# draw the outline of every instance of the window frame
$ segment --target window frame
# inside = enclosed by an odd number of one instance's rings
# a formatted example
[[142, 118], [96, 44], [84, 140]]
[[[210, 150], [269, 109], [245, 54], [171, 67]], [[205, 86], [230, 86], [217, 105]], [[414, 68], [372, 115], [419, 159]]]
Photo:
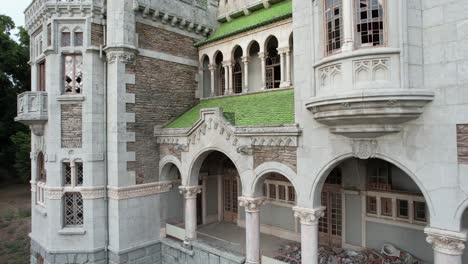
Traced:
[[[63, 226], [66, 227], [82, 227], [84, 224], [84, 200], [82, 195], [81, 192], [77, 191], [68, 191], [70, 192], [65, 192], [63, 195]], [[73, 198], [72, 205], [73, 221], [70, 225], [67, 218], [69, 214], [67, 214], [67, 198], [70, 196], [74, 197]], [[81, 209], [81, 213], [82, 214], [79, 218], [78, 214], [80, 213], [79, 209]], [[81, 208], [80, 207], [79, 202], [81, 202]]]
[[[327, 8], [327, 0], [323, 0], [323, 6], [322, 10], [323, 14], [322, 20], [323, 26], [322, 25], [323, 35], [323, 47], [324, 55], [325, 57], [333, 55], [341, 52], [343, 46], [344, 40], [344, 31], [343, 24], [344, 26], [343, 15], [343, 1], [352, 1], [350, 0], [338, 0], [341, 2], [340, 7], [340, 40], [339, 38], [340, 47], [336, 49], [332, 49], [331, 51], [328, 51], [328, 40], [329, 42], [328, 33]], [[334, 26], [334, 21], [333, 24]], [[333, 41], [332, 44], [333, 46]]]
[[[62, 54], [62, 79], [63, 93], [61, 94], [68, 95], [82, 95], [83, 93], [84, 85], [83, 80], [84, 82], [84, 66], [83, 55], [80, 53], [66, 53]], [[73, 76], [71, 83], [73, 84], [71, 87], [71, 91], [67, 93], [67, 89], [66, 82], [67, 84], [66, 62], [66, 58], [68, 57], [72, 57]], [[81, 59], [81, 85], [80, 90], [81, 91], [77, 92], [77, 86], [76, 82], [77, 74], [77, 65], [76, 60], [79, 56]]]
[[[387, 1], [385, 0], [381, 0], [382, 2], [382, 16], [383, 16], [381, 20], [383, 25], [382, 33], [383, 41], [378, 45], [362, 45], [362, 41], [360, 39], [358, 42], [358, 37], [360, 37], [360, 33], [357, 32], [358, 20], [359, 20], [358, 15], [357, 5], [360, 4], [360, 0], [351, 0], [353, 1], [352, 6], [353, 16], [352, 14], [353, 19], [352, 24], [353, 22], [353, 28], [354, 42], [353, 44], [356, 50], [357, 49], [372, 48], [383, 47], [387, 46], [388, 37], [387, 30], [388, 25], [387, 16], [388, 18], [387, 11]], [[369, 1], [374, 1], [372, 0], [366, 0]], [[372, 22], [367, 22], [370, 23], [374, 23]]]
[[37, 63], [37, 91], [46, 91], [46, 59], [44, 59]]

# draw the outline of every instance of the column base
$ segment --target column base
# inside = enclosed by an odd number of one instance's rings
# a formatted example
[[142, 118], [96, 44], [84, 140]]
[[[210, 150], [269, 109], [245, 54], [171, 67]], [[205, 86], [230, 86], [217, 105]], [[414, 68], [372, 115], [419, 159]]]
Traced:
[[251, 261], [246, 261], [245, 264], [259, 264], [262, 262], [260, 261], [255, 261], [257, 262]]
[[189, 250], [192, 250], [193, 246], [192, 247], [191, 241], [187, 240], [184, 240], [182, 244], [182, 247]]
[[286, 88], [291, 86], [291, 82], [285, 82], [287, 81], [283, 82], [280, 84], [280, 88]]

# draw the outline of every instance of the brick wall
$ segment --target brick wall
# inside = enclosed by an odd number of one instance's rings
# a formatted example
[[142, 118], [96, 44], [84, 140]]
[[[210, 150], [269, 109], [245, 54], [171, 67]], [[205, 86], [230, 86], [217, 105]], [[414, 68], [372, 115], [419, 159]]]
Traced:
[[136, 151], [136, 162], [128, 162], [128, 171], [135, 171], [138, 184], [157, 181], [159, 169], [159, 147], [153, 134], [155, 125], [163, 125], [180, 115], [195, 105], [198, 101], [195, 97], [195, 93], [197, 86], [195, 76], [198, 70], [198, 68], [141, 56], [138, 56], [134, 65], [128, 66], [127, 72], [135, 72], [136, 85], [127, 85], [127, 92], [135, 94], [135, 104], [127, 104], [127, 112], [131, 113], [135, 113], [135, 123], [129, 123], [127, 127], [128, 131], [135, 132], [136, 136], [136, 142], [127, 144], [127, 151]]
[[99, 46], [104, 44], [104, 29], [102, 25], [94, 23], [91, 23], [91, 45], [99, 47]]
[[457, 141], [458, 155], [458, 159], [459, 163], [461, 163], [468, 164], [468, 124], [460, 124], [458, 125], [457, 126]]
[[166, 30], [140, 23], [136, 23], [136, 31], [138, 35], [138, 40], [139, 48], [151, 50], [191, 59], [198, 60], [198, 52], [197, 48], [193, 46], [196, 40], [190, 37], [182, 35], [177, 34]]
[[297, 154], [296, 147], [292, 147], [286, 146], [282, 147], [266, 146], [260, 147], [254, 147], [254, 167], [258, 166], [265, 162], [273, 161], [282, 163], [289, 166], [296, 172], [297, 165]]
[[81, 148], [82, 142], [82, 104], [61, 104], [61, 148]]

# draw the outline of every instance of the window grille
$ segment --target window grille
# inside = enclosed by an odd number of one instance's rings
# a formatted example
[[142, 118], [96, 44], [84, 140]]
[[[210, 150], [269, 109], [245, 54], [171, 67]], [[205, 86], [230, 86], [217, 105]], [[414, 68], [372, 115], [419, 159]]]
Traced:
[[326, 53], [327, 55], [331, 54], [340, 50], [342, 46], [343, 39], [342, 10], [342, 0], [325, 0], [325, 11], [324, 9], [325, 17], [325, 41]]
[[319, 232], [326, 233], [328, 233], [328, 207], [327, 209], [328, 193], [326, 192], [322, 192], [321, 195], [321, 203], [325, 208], [324, 212], [323, 217], [319, 218], [319, 221], [318, 226]]
[[384, 0], [355, 0], [356, 20], [356, 34], [357, 32], [356, 40], [358, 46], [378, 46], [384, 44]]
[[242, 93], [242, 69], [239, 63], [235, 63], [233, 71], [233, 87], [234, 93]]
[[65, 193], [64, 198], [64, 222], [65, 226], [72, 226], [83, 225], [83, 201], [81, 193], [69, 192], [71, 193]]
[[64, 81], [65, 93], [79, 94], [82, 92], [83, 84], [83, 61], [81, 55], [65, 55], [64, 58], [64, 78], [63, 76]]
[[67, 185], [72, 185], [72, 171], [70, 162], [65, 162], [63, 163], [64, 179], [64, 184]]
[[83, 163], [79, 162], [77, 162], [75, 163], [76, 175], [76, 185], [79, 186], [83, 185]]

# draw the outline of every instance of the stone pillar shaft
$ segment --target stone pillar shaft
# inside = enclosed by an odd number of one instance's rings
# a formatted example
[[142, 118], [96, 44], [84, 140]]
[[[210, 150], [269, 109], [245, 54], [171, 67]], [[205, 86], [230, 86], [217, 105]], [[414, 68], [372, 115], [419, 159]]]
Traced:
[[288, 52], [286, 52], [286, 82], [288, 85], [289, 87], [291, 84], [291, 54], [288, 50]]
[[321, 207], [317, 209], [313, 209], [297, 207], [293, 207], [295, 217], [300, 219], [301, 225], [301, 238], [302, 258], [300, 262], [310, 264], [319, 264], [318, 255], [318, 220], [322, 217], [324, 213], [325, 207]]
[[239, 197], [239, 206], [244, 206], [246, 213], [246, 231], [246, 264], [261, 264], [260, 243], [260, 207], [264, 204], [265, 200], [263, 197], [259, 198]]
[[210, 74], [210, 85], [211, 83], [210, 95], [211, 97], [215, 96], [215, 79], [216, 69], [216, 65], [211, 65], [209, 66]]
[[248, 85], [249, 73], [249, 61], [247, 56], [243, 56], [245, 57], [242, 57], [242, 61], [244, 65], [244, 69], [243, 73], [244, 81], [243, 91], [244, 93], [248, 92], [249, 88], [248, 89], [249, 83]]
[[266, 66], [265, 62], [266, 56], [265, 52], [260, 52], [259, 55], [259, 57], [261, 61], [261, 90], [265, 90], [266, 88]]
[[343, 45], [342, 50], [345, 51], [349, 51], [353, 49], [353, 27], [354, 23], [353, 22], [353, 2], [355, 1], [349, 0], [344, 0], [342, 3], [342, 14], [343, 12], [342, 19], [343, 21], [341, 22], [343, 26]]
[[193, 240], [195, 240], [197, 236], [196, 232], [197, 224], [197, 194], [201, 192], [202, 186], [180, 186], [179, 189], [181, 194], [183, 194], [185, 199], [185, 222], [186, 244]]

